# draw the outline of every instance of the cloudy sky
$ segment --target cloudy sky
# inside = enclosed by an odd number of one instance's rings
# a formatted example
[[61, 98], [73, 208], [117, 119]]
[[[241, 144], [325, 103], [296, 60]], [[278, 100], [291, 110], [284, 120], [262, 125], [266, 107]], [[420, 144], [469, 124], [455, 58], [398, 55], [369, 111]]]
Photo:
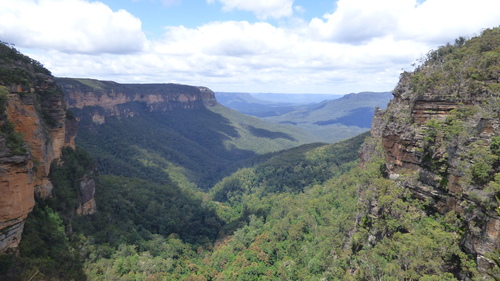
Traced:
[[19, 50], [44, 64], [57, 77], [84, 77], [128, 83], [177, 83], [208, 86], [214, 91], [343, 94], [364, 91], [392, 91], [402, 70], [413, 70], [412, 65], [429, 51], [454, 40], [458, 36], [470, 37], [478, 35], [482, 29], [500, 25], [500, 0], [210, 0], [0, 0], [0, 40], [14, 45]]

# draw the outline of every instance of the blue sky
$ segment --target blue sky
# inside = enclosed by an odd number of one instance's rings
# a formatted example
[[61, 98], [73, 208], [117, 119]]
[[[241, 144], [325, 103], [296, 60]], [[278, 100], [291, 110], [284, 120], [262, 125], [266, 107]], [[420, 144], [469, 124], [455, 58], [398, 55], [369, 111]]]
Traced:
[[363, 91], [392, 91], [402, 70], [412, 70], [414, 63], [428, 52], [461, 36], [470, 37], [478, 35], [482, 29], [500, 25], [500, 0], [236, 0], [1, 0], [0, 5], [0, 40], [14, 44], [19, 50], [44, 64], [55, 76], [92, 78], [127, 83], [176, 83], [205, 86], [215, 91], [344, 94]]
[[[100, 2], [104, 3], [114, 10], [125, 9], [141, 19], [143, 29], [148, 37], [151, 39], [162, 37], [165, 26], [169, 26], [182, 25], [189, 28], [195, 28], [209, 22], [220, 21], [246, 21], [252, 23], [261, 21], [256, 14], [250, 11], [234, 9], [227, 11], [223, 10], [224, 6], [222, 3], [216, 1], [209, 3], [205, 0], [168, 0], [164, 1], [160, 0], [101, 0]], [[296, 18], [309, 21], [315, 17], [320, 17], [329, 12], [333, 12], [335, 8], [335, 1], [315, 0], [316, 1], [297, 0], [292, 3], [296, 8], [294, 13]], [[267, 17], [265, 22], [270, 22], [276, 25], [284, 25], [291, 19]]]

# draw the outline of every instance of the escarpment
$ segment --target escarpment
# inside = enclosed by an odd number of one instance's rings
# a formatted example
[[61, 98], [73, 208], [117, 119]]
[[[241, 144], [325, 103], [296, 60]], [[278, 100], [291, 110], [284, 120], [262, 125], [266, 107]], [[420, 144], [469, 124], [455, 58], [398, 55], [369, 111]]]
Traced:
[[[453, 211], [463, 220], [462, 248], [465, 252], [476, 257], [478, 268], [482, 271], [488, 270], [493, 264], [488, 258], [489, 254], [500, 248], [500, 218], [496, 210], [498, 204], [494, 197], [500, 195], [500, 152], [499, 148], [500, 134], [500, 86], [499, 82], [500, 54], [500, 29], [484, 30], [482, 35], [465, 42], [459, 41], [454, 45], [448, 45], [428, 54], [427, 60], [412, 73], [404, 72], [393, 94], [394, 98], [385, 112], [378, 112], [373, 123], [372, 136], [381, 140], [388, 176], [397, 181], [403, 187], [412, 191], [413, 196], [429, 203], [429, 210], [443, 214]], [[414, 180], [408, 180], [407, 174], [413, 174]]]
[[25, 219], [34, 207], [35, 201], [35, 195], [43, 199], [52, 196], [53, 185], [49, 178], [51, 163], [61, 157], [61, 151], [64, 146], [74, 147], [74, 136], [76, 130], [66, 130], [67, 126], [71, 127], [76, 125], [66, 117], [66, 107], [63, 94], [58, 88], [52, 75], [39, 63], [21, 54], [13, 48], [0, 43], [0, 193], [0, 253], [17, 246], [20, 241]]
[[68, 108], [72, 109], [80, 120], [83, 116], [89, 117], [94, 124], [103, 124], [108, 117], [115, 117], [119, 118], [128, 117], [132, 117], [143, 112], [163, 112], [178, 109], [198, 109], [207, 106], [213, 106], [217, 104], [214, 93], [209, 88], [175, 84], [121, 84], [114, 82], [89, 79], [58, 78], [57, 82], [65, 94]]

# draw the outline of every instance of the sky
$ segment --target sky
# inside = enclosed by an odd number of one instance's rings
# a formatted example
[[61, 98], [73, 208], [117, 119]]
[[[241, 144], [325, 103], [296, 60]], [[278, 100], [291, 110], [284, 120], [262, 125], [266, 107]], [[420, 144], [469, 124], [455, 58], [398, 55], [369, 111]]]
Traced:
[[90, 78], [115, 81], [121, 83], [176, 83], [207, 87], [218, 92], [275, 93], [310, 93], [343, 94], [365, 91], [393, 91], [402, 71], [411, 71], [427, 53], [461, 36], [468, 38], [479, 35], [483, 29], [500, 26], [500, 0], [168, 0], [0, 0], [0, 40], [15, 45], [16, 49], [40, 62], [58, 77]]

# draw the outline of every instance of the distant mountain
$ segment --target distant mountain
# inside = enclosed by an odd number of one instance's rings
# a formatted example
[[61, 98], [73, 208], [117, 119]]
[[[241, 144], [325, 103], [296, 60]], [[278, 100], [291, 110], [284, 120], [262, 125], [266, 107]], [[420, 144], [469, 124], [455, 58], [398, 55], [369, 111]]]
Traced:
[[332, 94], [299, 94], [277, 93], [252, 93], [251, 95], [256, 98], [262, 100], [279, 103], [283, 102], [295, 104], [305, 104], [318, 103], [323, 101], [336, 99], [341, 97], [344, 95]]
[[243, 93], [221, 92], [216, 92], [216, 97], [219, 103], [225, 106], [245, 114], [260, 117], [267, 117], [278, 116], [293, 111], [306, 104], [312, 104], [341, 97], [340, 95], [318, 94], [285, 94], [263, 93]]
[[354, 136], [366, 131], [371, 127], [371, 123], [376, 107], [385, 108], [392, 97], [391, 92], [363, 92], [350, 94], [338, 99], [325, 101], [317, 104], [299, 106], [295, 110], [276, 116], [271, 116], [264, 119], [279, 123], [295, 125], [308, 131], [318, 137], [321, 141], [331, 143]]
[[231, 105], [236, 104], [248, 103], [251, 104], [266, 104], [275, 103], [269, 101], [263, 100], [256, 98], [250, 94], [249, 93], [229, 92], [215, 92], [216, 97], [218, 102], [232, 109]]
[[216, 92], [215, 94], [218, 102], [223, 105], [227, 107], [238, 111], [245, 114], [257, 117], [268, 117], [280, 115], [294, 110], [299, 105], [292, 103], [278, 102], [260, 99], [254, 97], [253, 94], [245, 93], [236, 93]]

